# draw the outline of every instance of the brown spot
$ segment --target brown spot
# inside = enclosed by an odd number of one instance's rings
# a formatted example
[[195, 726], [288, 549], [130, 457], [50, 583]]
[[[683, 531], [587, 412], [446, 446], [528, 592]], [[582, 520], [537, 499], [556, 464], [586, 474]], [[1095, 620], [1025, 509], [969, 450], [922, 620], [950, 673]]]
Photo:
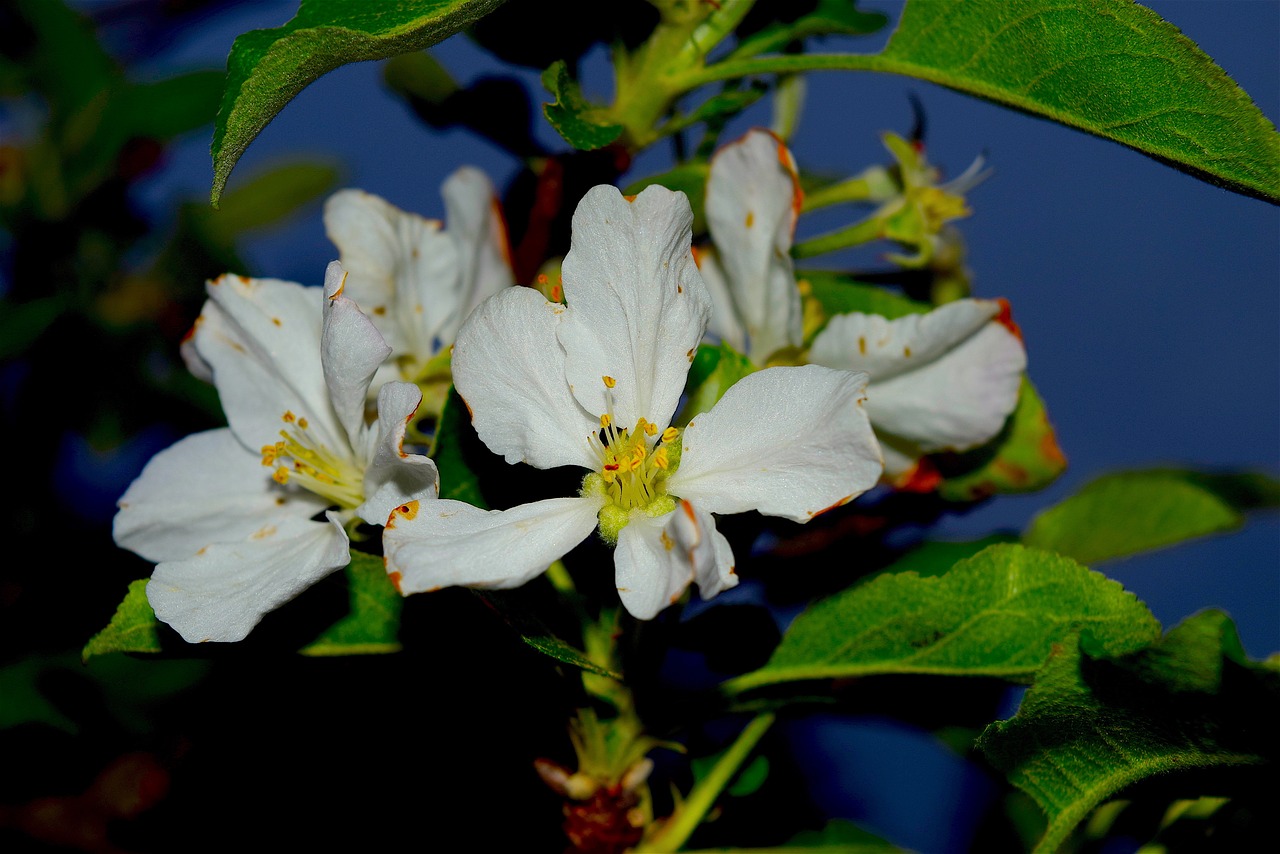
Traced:
[[690, 349], [687, 353], [687, 358], [690, 363], [694, 360], [695, 356], [696, 347]]
[[624, 193], [623, 198], [629, 203], [633, 202], [637, 198], [636, 194], [626, 195]]
[[683, 293], [683, 289], [681, 284], [677, 283], [677, 292], [679, 293]]
[[198, 555], [202, 555], [207, 552], [208, 546], [203, 546], [195, 553]]
[[264, 539], [272, 536], [276, 534], [279, 529], [273, 525], [268, 525], [251, 535], [251, 539]]
[[749, 210], [746, 215], [744, 223], [744, 226], [749, 229], [753, 227], [755, 218], [754, 216], [754, 212]]
[[904, 346], [903, 351], [903, 355], [907, 358], [911, 357], [912, 353], [910, 346]]
[[280, 496], [275, 499], [275, 503], [279, 506], [284, 506], [287, 502], [287, 498]]
[[867, 346], [865, 336], [859, 336], [858, 341], [858, 346], [860, 354], [865, 355], [867, 351]]
[[666, 551], [671, 551], [674, 547], [674, 542], [664, 530], [660, 535], [660, 539]]
[[385, 306], [377, 306], [372, 309], [372, 311], [375, 315], [382, 316], [386, 314], [387, 310]]
[[1002, 459], [997, 458], [993, 463], [993, 467], [998, 471], [1004, 475], [1011, 484], [1019, 486], [1027, 484], [1030, 480], [1030, 476], [1026, 469], [1021, 466]]
[[[1049, 430], [1041, 439], [1039, 445], [1039, 450], [1042, 457], [1054, 464], [1058, 466], [1065, 466], [1067, 462], [1065, 456], [1058, 443], [1055, 435], [1050, 427]], [[1049, 427], [1045, 418], [1046, 427]]]
[[277, 326], [282, 326], [282, 323], [280, 319], [276, 317], [272, 317], [272, 323]]
[[411, 250], [411, 257], [415, 259], [420, 258], [420, 252], [419, 248], [415, 246]]
[[854, 495], [847, 495], [826, 508], [815, 512], [809, 511], [810, 517], [816, 517], [831, 511], [848, 503], [853, 499]]
[[401, 588], [401, 583], [404, 576], [399, 571], [389, 570], [388, 573], [388, 578], [397, 591], [403, 595], [403, 591]]
[[943, 480], [941, 473], [931, 458], [922, 456], [910, 470], [896, 479], [892, 485], [900, 491], [911, 493], [927, 493], [935, 491]]
[[398, 517], [403, 517], [404, 519], [411, 520], [415, 518], [419, 510], [420, 505], [418, 500], [413, 500], [397, 507], [392, 511], [385, 527], [389, 529], [394, 527], [394, 523]]
[[1013, 321], [1011, 311], [1011, 306], [1008, 300], [1004, 298], [1000, 298], [996, 300], [1000, 306], [1000, 310], [993, 321], [1007, 328], [1020, 342], [1024, 340], [1019, 326]]
[[240, 282], [242, 284], [247, 286], [252, 282], [248, 276], [240, 275], [236, 277]]

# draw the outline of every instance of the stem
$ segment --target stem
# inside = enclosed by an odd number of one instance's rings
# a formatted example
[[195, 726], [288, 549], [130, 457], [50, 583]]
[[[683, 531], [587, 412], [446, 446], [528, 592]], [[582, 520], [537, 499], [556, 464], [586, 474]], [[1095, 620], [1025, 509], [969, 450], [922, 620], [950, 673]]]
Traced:
[[790, 252], [794, 258], [806, 258], [868, 243], [879, 238], [880, 224], [878, 220], [870, 218], [853, 225], [795, 244]]
[[871, 186], [865, 177], [857, 176], [822, 188], [806, 194], [803, 201], [802, 212], [807, 212], [821, 208], [844, 203], [868, 201], [873, 198]]
[[568, 597], [576, 596], [576, 586], [562, 561], [556, 560], [547, 569], [546, 576], [558, 593]]
[[735, 741], [718, 760], [708, 775], [697, 784], [686, 799], [652, 839], [641, 843], [635, 854], [666, 854], [678, 851], [697, 827], [763, 736], [776, 719], [776, 713], [760, 713], [746, 725]]

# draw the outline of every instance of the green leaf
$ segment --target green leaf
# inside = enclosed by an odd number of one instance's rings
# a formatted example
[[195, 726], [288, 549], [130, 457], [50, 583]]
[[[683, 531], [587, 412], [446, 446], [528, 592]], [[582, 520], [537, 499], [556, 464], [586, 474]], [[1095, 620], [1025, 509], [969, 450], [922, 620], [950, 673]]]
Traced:
[[1178, 29], [1147, 8], [1127, 0], [918, 0], [906, 4], [899, 23], [882, 54], [788, 55], [730, 60], [688, 73], [679, 81], [682, 88], [755, 75], [822, 70], [849, 70], [894, 73], [921, 79], [1118, 142], [1212, 184], [1274, 203], [1280, 203], [1280, 137], [1274, 125], [1228, 75]]
[[26, 723], [43, 723], [68, 733], [75, 734], [79, 727], [42, 694], [37, 683], [48, 667], [48, 662], [37, 658], [30, 658], [0, 668], [0, 731]]
[[989, 546], [1017, 541], [1012, 535], [994, 534], [975, 541], [954, 542], [935, 540], [927, 541], [900, 556], [895, 562], [879, 574], [913, 572], [923, 577], [929, 577], [943, 575], [957, 563], [973, 556]]
[[954, 565], [947, 574], [927, 578], [911, 572], [882, 575], [811, 605], [794, 620], [766, 666], [730, 680], [722, 687], [729, 693], [797, 680], [846, 678], [880, 674], [918, 674], [997, 677], [1017, 681], [1027, 681], [1046, 661], [1052, 648], [1072, 632], [1087, 629], [1101, 649], [1115, 655], [1143, 647], [1159, 636], [1159, 625], [1143, 603], [1117, 583], [1064, 557], [1011, 544], [992, 546]]
[[256, 175], [222, 197], [219, 209], [213, 210], [205, 206], [194, 207], [192, 214], [198, 221], [202, 234], [220, 245], [230, 246], [245, 233], [278, 224], [305, 206], [319, 200], [335, 188], [339, 179], [339, 170], [330, 164], [298, 162], [272, 168]]
[[397, 652], [402, 648], [398, 638], [403, 599], [388, 578], [383, 561], [380, 557], [352, 550], [350, 563], [345, 570], [348, 585], [350, 605], [350, 612], [300, 651], [305, 656], [329, 656], [375, 654]]
[[1041, 806], [1050, 821], [1035, 851], [1054, 852], [1094, 807], [1136, 782], [1159, 775], [1202, 769], [1264, 765], [1280, 758], [1274, 724], [1280, 717], [1280, 674], [1245, 660], [1232, 622], [1221, 612], [1207, 611], [1189, 618], [1149, 649], [1115, 660], [1101, 660], [1082, 653], [1077, 642], [1060, 643], [1024, 698], [1015, 718], [990, 725], [977, 743], [989, 760]]
[[619, 674], [595, 663], [583, 652], [555, 635], [549, 627], [537, 616], [537, 612], [526, 604], [522, 592], [518, 590], [491, 591], [477, 589], [472, 592], [489, 604], [520, 637], [525, 644], [547, 656], [580, 669], [621, 682], [624, 678]]
[[1022, 539], [1027, 545], [1054, 551], [1091, 563], [1169, 546], [1193, 538], [1235, 529], [1244, 524], [1241, 510], [1258, 506], [1274, 506], [1277, 481], [1253, 472], [1236, 476], [1210, 475], [1174, 469], [1157, 469], [1107, 474], [1088, 483], [1078, 493], [1034, 516]]
[[809, 851], [815, 854], [886, 854], [886, 852], [899, 852], [903, 850], [853, 823], [843, 819], [830, 820], [822, 830], [803, 831], [791, 839], [785, 847], [776, 850], [790, 854], [804, 854]]
[[672, 190], [685, 193], [690, 203], [695, 218], [692, 227], [694, 235], [706, 233], [705, 214], [705, 186], [709, 173], [709, 165], [706, 161], [697, 160], [675, 166], [666, 172], [634, 181], [623, 189], [624, 195], [636, 195], [648, 186], [657, 184]]
[[158, 624], [146, 596], [145, 590], [149, 579], [139, 579], [130, 583], [126, 594], [108, 625], [88, 641], [81, 653], [82, 660], [87, 662], [91, 657], [113, 652], [138, 652], [153, 653], [161, 651]]
[[[735, 797], [744, 797], [757, 792], [767, 779], [770, 766], [767, 756], [758, 755], [744, 768], [738, 773], [724, 791], [729, 795]], [[723, 753], [691, 759], [690, 767], [695, 783], [705, 778], [713, 769], [723, 754]]]
[[16, 357], [39, 338], [49, 326], [53, 324], [66, 308], [66, 302], [63, 297], [55, 295], [31, 300], [16, 304], [0, 297], [0, 361]]
[[824, 318], [855, 312], [880, 315], [892, 320], [909, 314], [926, 312], [934, 308], [927, 303], [916, 301], [879, 286], [859, 282], [845, 273], [815, 270], [797, 270], [796, 275], [803, 294], [819, 306]]
[[907, 3], [900, 22], [882, 55], [905, 73], [1054, 120], [1118, 142], [1218, 185], [1280, 203], [1280, 139], [1274, 126], [1222, 69], [1175, 27], [1150, 10], [1127, 0], [1080, 0], [1067, 4], [1051, 0], [935, 0]]
[[502, 0], [401, 0], [397, 2], [371, 3], [361, 0], [303, 0], [295, 17], [279, 28], [251, 31], [237, 37], [229, 53], [226, 86], [218, 113], [211, 148], [214, 170], [211, 200], [216, 208], [231, 171], [248, 145], [295, 95], [323, 74], [351, 62], [381, 59], [425, 49], [456, 33], [499, 6]]
[[1016, 408], [997, 437], [982, 447], [960, 454], [940, 455], [933, 458], [942, 478], [937, 488], [939, 496], [949, 501], [966, 502], [981, 500], [995, 494], [1012, 494], [1036, 491], [1050, 484], [1062, 474], [1067, 464], [1042, 400], [1032, 383], [1024, 375]]
[[586, 101], [577, 82], [570, 77], [566, 64], [558, 60], [544, 71], [541, 78], [543, 85], [555, 98], [554, 102], [543, 103], [544, 116], [568, 143], [578, 150], [592, 150], [604, 147], [618, 138], [624, 126], [599, 119], [600, 109]]
[[687, 401], [673, 421], [674, 426], [682, 427], [699, 414], [709, 411], [733, 384], [756, 370], [748, 358], [738, 352], [725, 342], [715, 346], [703, 344], [698, 347], [686, 384], [688, 391]]
[[465, 458], [463, 436], [472, 430], [469, 413], [466, 404], [451, 385], [437, 428], [431, 457], [436, 463], [440, 478], [440, 498], [458, 500], [482, 509], [489, 509], [480, 489], [477, 475]]

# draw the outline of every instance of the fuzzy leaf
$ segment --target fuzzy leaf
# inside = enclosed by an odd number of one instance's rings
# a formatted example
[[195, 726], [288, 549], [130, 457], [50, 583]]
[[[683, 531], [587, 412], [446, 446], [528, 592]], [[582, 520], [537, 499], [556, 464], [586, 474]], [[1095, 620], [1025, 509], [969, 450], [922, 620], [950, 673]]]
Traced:
[[1237, 528], [1244, 522], [1241, 510], [1259, 506], [1274, 506], [1274, 494], [1280, 484], [1262, 474], [1210, 475], [1173, 469], [1157, 469], [1109, 474], [1092, 481], [1074, 495], [1035, 516], [1022, 538], [1027, 545], [1054, 551], [1091, 563], [1172, 545], [1193, 538]]
[[161, 651], [158, 624], [146, 596], [145, 590], [149, 579], [139, 579], [130, 583], [126, 594], [107, 626], [91, 638], [82, 650], [81, 659], [86, 662], [93, 656], [114, 652], [141, 652], [152, 653]]
[[1280, 715], [1280, 673], [1245, 660], [1232, 622], [1221, 612], [1207, 611], [1189, 618], [1149, 649], [1115, 660], [1098, 660], [1082, 652], [1075, 639], [1060, 644], [1027, 693], [1015, 718], [989, 725], [977, 744], [990, 761], [1039, 804], [1048, 817], [1048, 826], [1035, 851], [1054, 852], [1094, 807], [1136, 782], [1158, 775], [1207, 769], [1265, 765], [1280, 757], [1274, 723]]
[[211, 199], [216, 208], [232, 168], [250, 143], [295, 95], [323, 74], [351, 62], [382, 59], [424, 49], [457, 32], [498, 7], [503, 0], [398, 0], [394, 2], [369, 3], [361, 0], [303, 0], [295, 17], [279, 28], [251, 31], [237, 37], [228, 56], [227, 79], [215, 126], [211, 149], [214, 171]]
[[673, 423], [683, 428], [692, 418], [711, 409], [735, 382], [753, 372], [755, 368], [747, 358], [724, 342], [717, 346], [699, 345], [687, 379], [688, 399]]
[[398, 637], [403, 598], [389, 580], [381, 557], [352, 550], [351, 562], [345, 569], [349, 594], [350, 612], [324, 632], [314, 641], [299, 651], [309, 656], [331, 656], [387, 653], [400, 651], [401, 647]]
[[766, 666], [728, 681], [723, 688], [731, 693], [784, 682], [891, 674], [971, 675], [1026, 681], [1044, 664], [1053, 648], [1072, 632], [1087, 628], [1100, 648], [1113, 655], [1140, 649], [1159, 636], [1159, 626], [1145, 605], [1118, 583], [1061, 556], [1012, 544], [998, 544], [954, 565], [947, 574], [924, 578], [913, 572], [882, 575], [811, 605], [794, 620]]
[[571, 78], [564, 61], [557, 61], [542, 73], [542, 84], [556, 100], [543, 104], [543, 112], [547, 119], [566, 141], [575, 148], [581, 150], [592, 150], [604, 147], [618, 138], [624, 126], [596, 119], [598, 108], [588, 103], [584, 98], [576, 81]]

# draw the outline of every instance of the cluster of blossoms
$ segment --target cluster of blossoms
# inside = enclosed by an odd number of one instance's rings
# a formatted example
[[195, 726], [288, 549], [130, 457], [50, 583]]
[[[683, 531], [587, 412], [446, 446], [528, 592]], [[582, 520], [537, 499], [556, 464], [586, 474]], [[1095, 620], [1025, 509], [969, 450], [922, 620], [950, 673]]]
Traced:
[[[692, 247], [692, 211], [685, 195], [654, 185], [631, 199], [606, 184], [588, 191], [573, 214], [571, 248], [562, 263], [562, 303], [512, 281], [504, 226], [487, 178], [462, 169], [445, 184], [448, 228], [354, 189], [339, 193], [326, 204], [325, 224], [340, 253], [320, 289], [279, 281], [224, 277], [208, 285], [209, 299], [183, 351], [191, 371], [216, 385], [230, 426], [186, 438], [155, 457], [121, 499], [114, 532], [119, 544], [158, 564], [146, 591], [156, 615], [190, 641], [242, 639], [266, 613], [349, 561], [350, 541], [364, 523], [382, 527], [382, 549], [390, 579], [404, 595], [453, 585], [503, 589], [528, 583], [594, 532], [613, 547], [617, 593], [631, 615], [647, 620], [680, 599], [692, 582], [706, 599], [737, 584], [732, 548], [716, 527], [716, 516], [754, 511], [803, 523], [862, 494], [883, 479], [905, 477], [923, 453], [971, 448], [993, 438], [1015, 406], [1025, 358], [1020, 339], [1000, 321], [1001, 303], [966, 299], [897, 320], [859, 313], [837, 316], [806, 341], [801, 300], [790, 254], [801, 194], [791, 153], [769, 132], [755, 131], [721, 150], [713, 160], [705, 202], [712, 247]], [[478, 438], [510, 464], [585, 470], [578, 493], [495, 511], [440, 497], [436, 465], [416, 449], [413, 425], [424, 415], [437, 415], [451, 383], [467, 403]], [[681, 412], [690, 364], [707, 335], [739, 349], [754, 367], [705, 411]]]

